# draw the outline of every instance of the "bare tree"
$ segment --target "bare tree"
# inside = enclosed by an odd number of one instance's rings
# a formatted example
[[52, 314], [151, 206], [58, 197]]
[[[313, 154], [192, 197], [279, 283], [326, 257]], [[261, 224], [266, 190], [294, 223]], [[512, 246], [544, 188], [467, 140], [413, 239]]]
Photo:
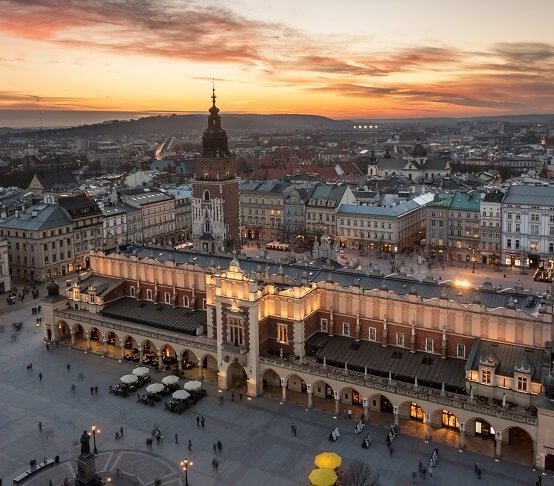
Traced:
[[379, 475], [373, 471], [369, 464], [360, 460], [356, 459], [344, 471], [340, 482], [341, 486], [380, 486]]

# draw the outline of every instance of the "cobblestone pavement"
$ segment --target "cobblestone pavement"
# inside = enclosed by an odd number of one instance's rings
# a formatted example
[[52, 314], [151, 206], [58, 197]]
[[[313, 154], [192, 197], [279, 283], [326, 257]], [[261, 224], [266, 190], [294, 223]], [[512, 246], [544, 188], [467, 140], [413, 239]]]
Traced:
[[[60, 465], [44, 471], [25, 484], [46, 486], [51, 478], [55, 486], [74, 473], [80, 434], [94, 424], [102, 431], [97, 436], [99, 471], [106, 472], [114, 484], [119, 484], [112, 471], [118, 468], [124, 473], [138, 476], [140, 484], [151, 485], [156, 477], [168, 480], [162, 484], [184, 484], [184, 477], [177, 467], [180, 461], [188, 457], [194, 463], [189, 472], [189, 485], [305, 485], [315, 457], [321, 451], [330, 450], [341, 454], [345, 467], [356, 457], [368, 461], [381, 476], [383, 485], [413, 485], [412, 476], [420, 460], [426, 463], [434, 447], [440, 447], [440, 460], [431, 479], [416, 479], [416, 484], [463, 486], [474, 484], [501, 485], [534, 485], [537, 473], [528, 468], [504, 461], [497, 462], [485, 456], [457, 450], [440, 443], [425, 443], [420, 439], [400, 433], [393, 445], [394, 453], [391, 457], [385, 445], [385, 429], [370, 424], [364, 431], [372, 434], [373, 444], [368, 450], [360, 448], [363, 437], [354, 434], [352, 421], [342, 418], [334, 419], [330, 414], [262, 397], [253, 400], [231, 401], [227, 392], [223, 406], [218, 405], [219, 394], [213, 385], [207, 384], [208, 396], [182, 415], [175, 415], [165, 411], [159, 402], [154, 408], [138, 404], [132, 396], [125, 398], [108, 394], [108, 385], [116, 383], [120, 376], [131, 371], [132, 365], [61, 346], [47, 351], [43, 344], [40, 329], [35, 326], [31, 308], [36, 300], [0, 308], [0, 320], [6, 329], [0, 336], [0, 477], [7, 483], [27, 468], [31, 458], [60, 457]], [[147, 451], [145, 441], [155, 426], [165, 435], [164, 443]], [[223, 445], [218, 472], [212, 470], [213, 444], [220, 439]], [[23, 320], [23, 330], [19, 332], [15, 343], [11, 343], [11, 324]], [[341, 437], [334, 444], [327, 440], [333, 426], [340, 427]], [[483, 477], [480, 482], [473, 474], [472, 464], [477, 460], [483, 469]], [[196, 427], [197, 415], [206, 417], [206, 428]], [[124, 439], [115, 440], [114, 435], [121, 425], [125, 429]], [[90, 385], [99, 385], [98, 395], [90, 396]], [[554, 484], [554, 477], [543, 476], [543, 485]], [[152, 381], [159, 381], [163, 374], [152, 370]], [[297, 424], [298, 436], [291, 435], [291, 423]], [[192, 451], [188, 452], [187, 441], [192, 440]], [[33, 371], [26, 371], [28, 363], [33, 363]], [[180, 438], [177, 445], [173, 438], [176, 432]], [[84, 381], [77, 379], [80, 373], [84, 373]], [[76, 394], [71, 391], [71, 384], [76, 385]], [[39, 420], [42, 424], [42, 433], [38, 429]]]

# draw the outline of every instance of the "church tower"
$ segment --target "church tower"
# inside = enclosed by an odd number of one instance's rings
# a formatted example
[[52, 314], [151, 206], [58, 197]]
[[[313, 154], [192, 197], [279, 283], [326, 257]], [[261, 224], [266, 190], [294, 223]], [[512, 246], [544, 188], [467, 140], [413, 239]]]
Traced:
[[216, 103], [215, 87], [212, 91], [212, 105], [209, 110], [208, 125], [202, 136], [202, 155], [195, 159], [195, 174], [192, 183], [192, 237], [195, 249], [209, 253], [218, 253], [227, 252], [240, 247], [239, 187], [240, 181], [237, 175], [237, 161], [228, 148], [227, 134], [221, 126], [221, 120]]

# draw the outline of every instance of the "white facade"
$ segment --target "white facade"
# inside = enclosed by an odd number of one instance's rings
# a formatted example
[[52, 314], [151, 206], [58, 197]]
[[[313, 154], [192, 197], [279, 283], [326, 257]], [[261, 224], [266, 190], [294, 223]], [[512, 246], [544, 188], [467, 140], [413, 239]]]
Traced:
[[9, 269], [8, 246], [8, 241], [5, 239], [0, 239], [0, 293], [6, 293], [11, 291], [11, 278]]
[[[211, 235], [215, 241], [215, 250], [219, 252], [223, 252], [227, 234], [224, 218], [223, 202], [223, 198], [213, 198], [209, 195], [209, 191], [205, 190], [205, 194], [203, 198], [192, 197], [192, 236], [195, 248], [205, 251], [201, 240], [203, 235]], [[207, 250], [208, 249], [212, 245], [208, 245]]]

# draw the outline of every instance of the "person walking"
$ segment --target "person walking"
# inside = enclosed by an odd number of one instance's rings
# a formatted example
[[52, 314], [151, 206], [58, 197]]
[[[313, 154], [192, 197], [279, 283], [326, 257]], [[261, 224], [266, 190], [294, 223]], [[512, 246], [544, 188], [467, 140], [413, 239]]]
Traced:
[[188, 448], [189, 452], [192, 452], [192, 442], [189, 438], [188, 444]]
[[68, 363], [66, 367], [67, 367], [67, 371], [70, 372], [71, 367], [69, 363]]
[[215, 471], [217, 474], [219, 465], [219, 461], [217, 458], [215, 461]]
[[120, 434], [122, 438], [124, 434], [124, 431], [123, 426], [120, 426]]
[[39, 372], [38, 377], [39, 377], [39, 381], [42, 382], [42, 380], [43, 376], [41, 372]]
[[94, 388], [92, 385], [90, 388], [90, 393], [92, 397], [94, 393]]
[[221, 441], [218, 440], [217, 443], [217, 448], [219, 453], [222, 453], [222, 445]]
[[200, 422], [201, 422], [201, 427], [204, 428], [205, 424], [205, 419], [202, 415]]
[[94, 394], [97, 395], [98, 393], [99, 386], [97, 385], [95, 385], [94, 388]]
[[178, 444], [178, 433], [175, 433], [174, 436], [175, 444]]
[[71, 390], [74, 395], [76, 392], [76, 388], [75, 384], [72, 384], [71, 386]]
[[42, 423], [40, 420], [38, 423], [38, 428], [40, 433], [42, 433], [43, 429], [42, 428]]

